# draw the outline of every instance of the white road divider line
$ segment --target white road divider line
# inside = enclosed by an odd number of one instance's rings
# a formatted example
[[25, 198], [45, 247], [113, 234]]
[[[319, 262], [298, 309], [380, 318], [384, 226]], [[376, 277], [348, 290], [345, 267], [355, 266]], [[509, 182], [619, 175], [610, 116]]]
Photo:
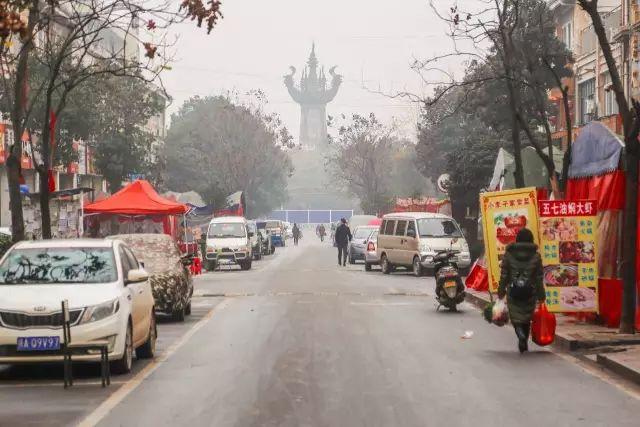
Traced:
[[110, 396], [90, 414], [77, 425], [83, 427], [95, 426], [101, 421], [121, 402], [132, 392], [162, 364], [167, 360], [197, 332], [211, 319], [216, 312], [225, 309], [232, 300], [226, 299], [212, 309], [189, 330], [176, 342], [173, 344], [158, 357], [156, 358], [124, 385]]

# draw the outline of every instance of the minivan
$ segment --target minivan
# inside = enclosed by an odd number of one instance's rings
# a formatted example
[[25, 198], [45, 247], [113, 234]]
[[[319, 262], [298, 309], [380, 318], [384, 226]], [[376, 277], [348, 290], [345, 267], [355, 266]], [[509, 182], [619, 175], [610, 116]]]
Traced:
[[397, 267], [411, 268], [415, 276], [422, 276], [425, 271], [434, 267], [433, 258], [438, 251], [449, 249], [460, 251], [454, 259], [460, 269], [464, 271], [469, 269], [471, 263], [469, 247], [457, 222], [452, 218], [442, 214], [418, 212], [410, 213], [396, 213], [384, 215], [379, 231], [377, 252], [382, 270], [384, 274], [389, 274]]
[[252, 244], [251, 239], [254, 234], [249, 229], [247, 221], [244, 217], [231, 216], [229, 217], [219, 217], [211, 220], [208, 229], [206, 241], [206, 250], [207, 270], [212, 271], [222, 262], [238, 264], [242, 270], [247, 270], [251, 269], [252, 263]]

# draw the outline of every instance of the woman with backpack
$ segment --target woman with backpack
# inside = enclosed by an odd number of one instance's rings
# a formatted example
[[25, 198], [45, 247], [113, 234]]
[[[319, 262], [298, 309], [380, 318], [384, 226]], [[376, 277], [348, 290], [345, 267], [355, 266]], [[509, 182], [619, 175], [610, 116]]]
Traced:
[[546, 298], [545, 290], [543, 284], [543, 273], [542, 262], [537, 246], [534, 242], [533, 234], [528, 228], [523, 228], [518, 232], [515, 243], [508, 245], [502, 261], [501, 270], [501, 275], [498, 292], [498, 297], [501, 299], [507, 296], [507, 303], [510, 319], [518, 339], [518, 347], [521, 353], [528, 351], [528, 341], [532, 316], [537, 303], [543, 303]]

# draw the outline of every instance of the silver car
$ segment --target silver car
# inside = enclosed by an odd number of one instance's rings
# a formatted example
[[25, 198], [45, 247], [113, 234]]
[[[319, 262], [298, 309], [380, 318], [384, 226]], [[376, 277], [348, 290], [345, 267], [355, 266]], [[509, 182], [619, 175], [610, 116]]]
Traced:
[[359, 260], [365, 261], [365, 255], [367, 247], [367, 241], [373, 232], [378, 229], [378, 226], [370, 226], [360, 226], [356, 227], [352, 234], [353, 235], [348, 247], [348, 255], [349, 263], [352, 264]]
[[378, 235], [379, 231], [377, 227], [371, 234], [368, 239], [366, 244], [365, 257], [365, 271], [371, 271], [373, 265], [380, 265], [380, 259], [377, 252], [377, 247]]

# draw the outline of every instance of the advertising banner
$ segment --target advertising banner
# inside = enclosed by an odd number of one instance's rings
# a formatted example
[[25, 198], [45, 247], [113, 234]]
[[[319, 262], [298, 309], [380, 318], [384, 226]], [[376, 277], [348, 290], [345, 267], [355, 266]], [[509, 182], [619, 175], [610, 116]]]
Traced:
[[548, 201], [539, 202], [540, 253], [542, 257], [544, 272], [544, 283], [547, 297], [546, 302], [549, 310], [555, 312], [598, 312], [598, 274], [597, 251], [597, 200], [570, 200]]
[[486, 258], [489, 275], [489, 288], [491, 292], [497, 292], [500, 275], [500, 263], [505, 252], [507, 245], [515, 241], [518, 231], [524, 227], [530, 228], [536, 240], [538, 236], [538, 218], [537, 193], [534, 187], [520, 189], [481, 193], [480, 197]]

